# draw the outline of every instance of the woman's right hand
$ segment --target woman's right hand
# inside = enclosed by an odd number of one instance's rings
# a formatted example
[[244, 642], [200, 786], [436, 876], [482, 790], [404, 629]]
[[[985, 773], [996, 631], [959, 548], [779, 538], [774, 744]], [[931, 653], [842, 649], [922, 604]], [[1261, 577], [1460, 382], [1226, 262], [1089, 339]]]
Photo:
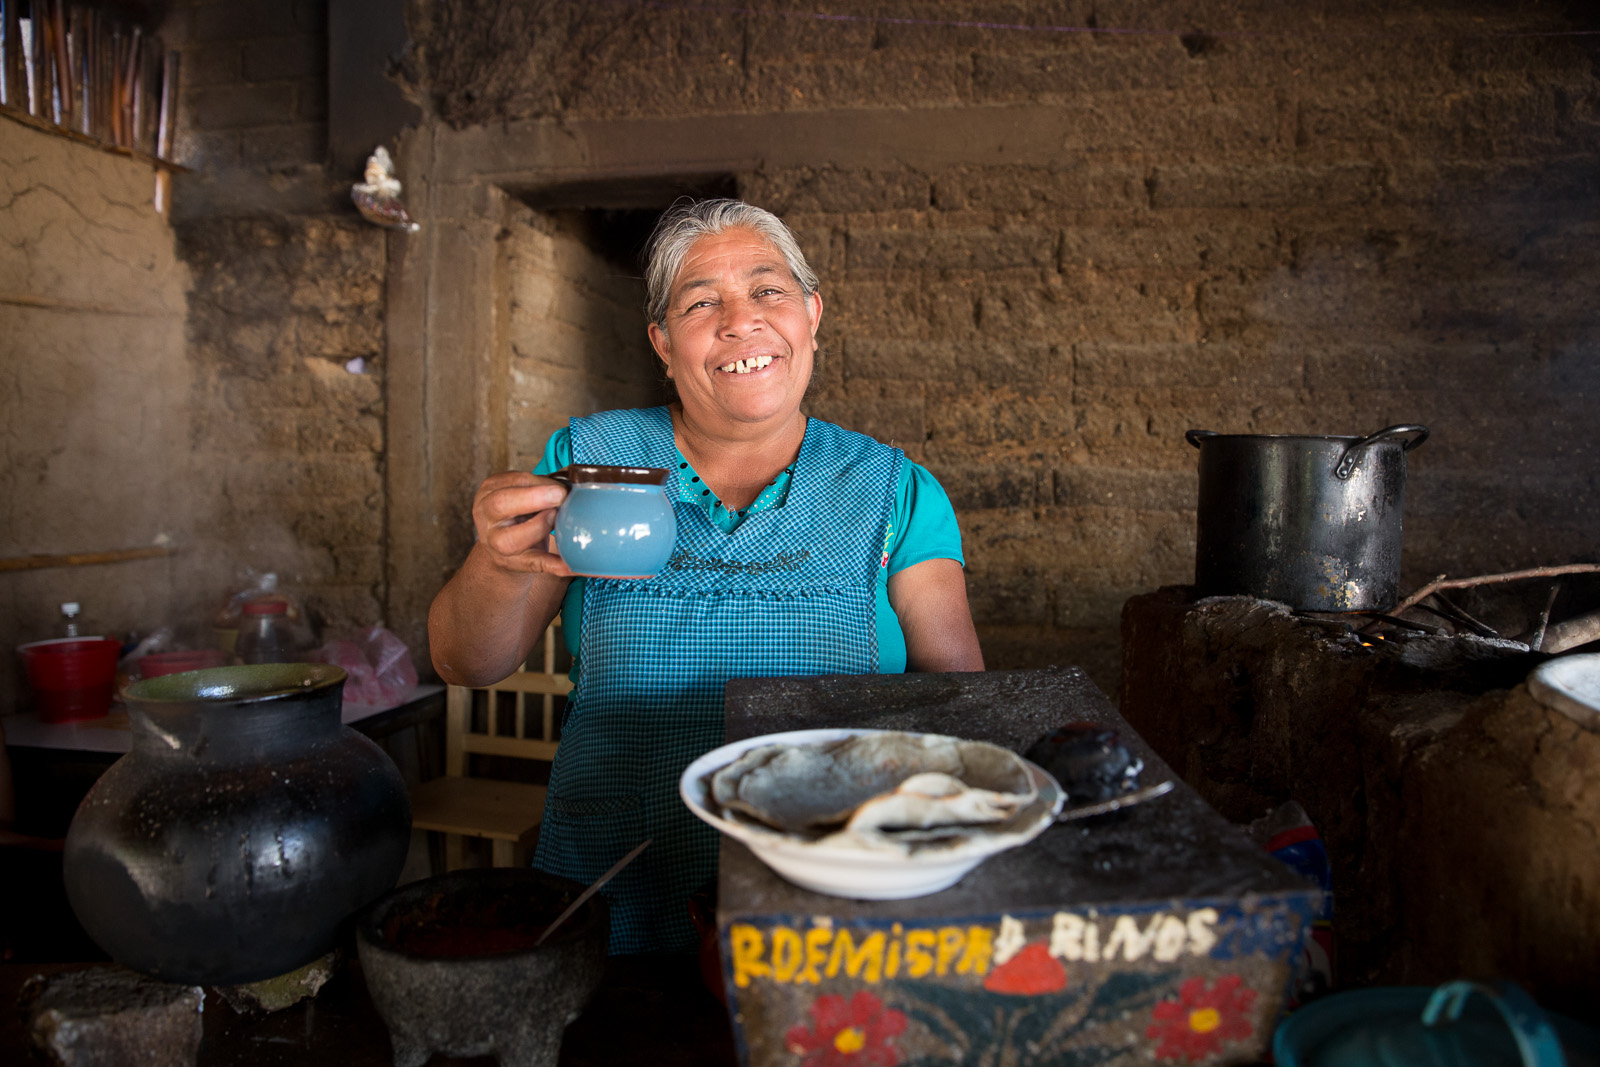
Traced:
[[492, 474], [480, 485], [475, 496], [472, 511], [477, 537], [477, 548], [490, 564], [502, 570], [523, 574], [546, 574], [559, 577], [572, 577], [573, 573], [561, 558], [550, 536], [558, 509], [568, 490], [562, 483], [550, 478], [519, 471]]
[[573, 574], [556, 550], [550, 533], [567, 489], [557, 480], [524, 472], [503, 472], [486, 478], [475, 493], [472, 510], [477, 539], [466, 560], [435, 597], [428, 614], [430, 657], [441, 678], [452, 684], [470, 686], [490, 685], [508, 676], [525, 661], [556, 614]]

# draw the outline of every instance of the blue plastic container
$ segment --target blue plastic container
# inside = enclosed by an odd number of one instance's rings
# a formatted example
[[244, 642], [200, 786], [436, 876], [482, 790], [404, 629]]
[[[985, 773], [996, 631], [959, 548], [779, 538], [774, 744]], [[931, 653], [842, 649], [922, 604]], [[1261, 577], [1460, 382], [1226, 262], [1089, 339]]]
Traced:
[[1600, 1031], [1541, 1009], [1521, 988], [1507, 982], [1490, 985], [1456, 980], [1437, 987], [1384, 987], [1334, 994], [1309, 1003], [1291, 1015], [1274, 1034], [1273, 1053], [1277, 1067], [1489, 1067], [1495, 1065], [1534, 1067], [1600, 1067]]

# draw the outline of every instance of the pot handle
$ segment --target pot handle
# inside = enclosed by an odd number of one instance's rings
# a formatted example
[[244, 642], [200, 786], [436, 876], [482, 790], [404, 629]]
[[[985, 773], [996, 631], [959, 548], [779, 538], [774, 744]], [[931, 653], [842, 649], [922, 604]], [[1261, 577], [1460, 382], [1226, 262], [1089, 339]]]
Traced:
[[1191, 429], [1185, 432], [1185, 440], [1197, 449], [1200, 448], [1200, 443], [1202, 439], [1218, 436], [1218, 432], [1198, 429]]
[[1341, 480], [1348, 480], [1354, 471], [1361, 450], [1370, 445], [1390, 436], [1403, 433], [1414, 433], [1418, 436], [1403, 442], [1402, 448], [1407, 451], [1419, 446], [1428, 438], [1430, 431], [1427, 427], [1417, 424], [1401, 424], [1385, 428], [1359, 440], [1348, 447], [1342, 455], [1334, 471], [1335, 476]]
[[1507, 982], [1491, 985], [1461, 980], [1446, 983], [1436, 988], [1427, 1001], [1421, 1020], [1424, 1026], [1433, 1027], [1442, 1021], [1453, 1022], [1458, 1020], [1467, 1001], [1475, 993], [1481, 994], [1492, 1003], [1513, 1033], [1524, 1067], [1566, 1067], [1567, 1061], [1555, 1030], [1535, 1001], [1517, 985]]

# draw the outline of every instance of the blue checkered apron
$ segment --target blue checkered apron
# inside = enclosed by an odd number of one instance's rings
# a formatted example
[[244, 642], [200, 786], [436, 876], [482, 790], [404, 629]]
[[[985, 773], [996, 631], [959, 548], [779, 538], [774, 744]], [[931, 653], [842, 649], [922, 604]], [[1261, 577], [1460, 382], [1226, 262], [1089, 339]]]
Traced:
[[691, 950], [697, 941], [687, 913], [687, 895], [715, 877], [717, 833], [691, 815], [676, 791], [686, 765], [724, 741], [723, 686], [729, 678], [876, 672], [878, 658], [874, 610], [876, 576], [903, 452], [815, 418], [809, 421], [784, 507], [748, 515], [730, 536], [717, 528], [699, 505], [679, 500], [678, 462], [667, 408], [605, 412], [570, 422], [574, 461], [668, 468], [667, 496], [675, 502], [678, 535], [673, 558], [657, 576], [639, 580], [587, 579], [577, 675], [552, 774], [534, 865], [588, 884], [646, 837], [654, 843], [609, 885], [612, 953]]

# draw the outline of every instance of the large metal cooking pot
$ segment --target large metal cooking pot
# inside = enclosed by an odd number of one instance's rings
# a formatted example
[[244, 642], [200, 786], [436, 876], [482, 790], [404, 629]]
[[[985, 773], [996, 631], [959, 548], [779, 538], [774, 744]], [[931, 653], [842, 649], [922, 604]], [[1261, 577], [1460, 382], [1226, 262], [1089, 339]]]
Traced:
[[1335, 612], [1390, 610], [1398, 600], [1406, 452], [1425, 441], [1430, 430], [1420, 425], [1394, 425], [1365, 437], [1273, 435], [1233, 435], [1190, 429], [1184, 437], [1200, 451], [1196, 577], [1199, 595], [1246, 595], [1282, 602], [1300, 610]]

